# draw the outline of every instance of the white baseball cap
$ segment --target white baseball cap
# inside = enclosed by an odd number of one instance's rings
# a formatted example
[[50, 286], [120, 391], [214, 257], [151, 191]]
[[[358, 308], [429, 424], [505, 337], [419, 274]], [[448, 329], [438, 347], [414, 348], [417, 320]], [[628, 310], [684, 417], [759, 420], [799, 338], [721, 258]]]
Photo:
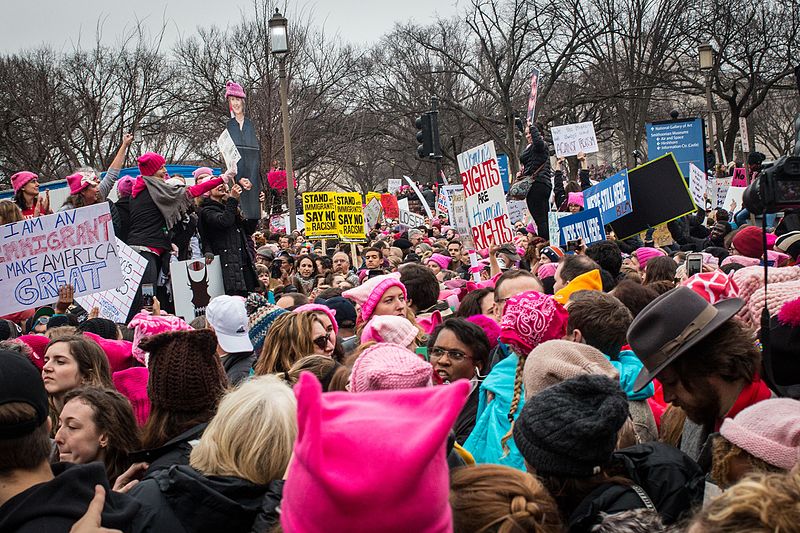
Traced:
[[254, 348], [250, 340], [248, 332], [248, 319], [244, 299], [237, 296], [220, 295], [212, 299], [206, 308], [206, 319], [216, 333], [218, 343], [225, 352], [230, 353], [252, 352]]

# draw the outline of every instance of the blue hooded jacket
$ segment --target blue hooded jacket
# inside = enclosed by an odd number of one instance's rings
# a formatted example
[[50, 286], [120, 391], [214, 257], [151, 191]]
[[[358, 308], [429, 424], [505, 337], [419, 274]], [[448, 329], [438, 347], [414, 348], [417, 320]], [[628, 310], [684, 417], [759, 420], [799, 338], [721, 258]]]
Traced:
[[630, 350], [622, 350], [616, 360], [609, 357], [610, 362], [619, 373], [619, 379], [621, 388], [626, 394], [629, 401], [646, 400], [654, 395], [654, 386], [652, 382], [643, 389], [637, 393], [633, 391], [635, 380], [643, 366], [641, 360]]

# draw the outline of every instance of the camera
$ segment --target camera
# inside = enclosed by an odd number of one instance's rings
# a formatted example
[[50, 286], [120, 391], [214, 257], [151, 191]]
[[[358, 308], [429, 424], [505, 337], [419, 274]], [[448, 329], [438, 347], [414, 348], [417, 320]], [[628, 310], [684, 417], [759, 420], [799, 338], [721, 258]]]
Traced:
[[800, 208], [800, 157], [794, 156], [784, 156], [773, 163], [762, 165], [762, 170], [743, 192], [743, 203], [750, 213], [756, 215], [761, 215], [769, 213], [776, 213], [785, 209]]

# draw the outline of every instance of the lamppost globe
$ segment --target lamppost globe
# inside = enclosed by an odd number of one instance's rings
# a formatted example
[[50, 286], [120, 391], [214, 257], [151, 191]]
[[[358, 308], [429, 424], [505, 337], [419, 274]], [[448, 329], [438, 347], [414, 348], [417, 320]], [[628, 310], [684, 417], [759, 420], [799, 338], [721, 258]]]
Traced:
[[287, 54], [289, 51], [287, 27], [287, 20], [276, 7], [275, 12], [268, 22], [268, 24], [270, 35], [270, 47], [272, 55], [281, 56]]
[[700, 66], [700, 70], [707, 71], [713, 68], [714, 60], [714, 51], [713, 47], [710, 43], [706, 42], [698, 46], [698, 51]]

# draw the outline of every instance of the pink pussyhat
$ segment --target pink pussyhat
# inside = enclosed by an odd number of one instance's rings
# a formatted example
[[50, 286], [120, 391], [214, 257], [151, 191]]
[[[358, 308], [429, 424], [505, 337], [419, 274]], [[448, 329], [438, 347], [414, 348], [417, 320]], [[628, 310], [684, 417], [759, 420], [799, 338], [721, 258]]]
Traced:
[[190, 331], [194, 329], [179, 317], [171, 315], [151, 315], [145, 311], [140, 311], [131, 321], [128, 326], [134, 329], [134, 340], [132, 346], [132, 356], [143, 364], [148, 365], [149, 354], [141, 349], [139, 345], [142, 339], [151, 336], [166, 332], [175, 331]]
[[438, 265], [442, 270], [446, 270], [449, 266], [452, 258], [438, 253], [433, 253], [426, 262], [426, 264], [432, 262]]
[[44, 356], [50, 340], [49, 338], [43, 335], [33, 334], [28, 334], [22, 335], [15, 339], [24, 343], [30, 347], [32, 351], [30, 358], [32, 362], [36, 365], [39, 370], [42, 370], [44, 363]]
[[578, 205], [583, 208], [584, 206], [584, 197], [582, 192], [569, 192], [568, 195], [568, 205], [573, 204]]
[[226, 84], [225, 98], [232, 97], [246, 98], [245, 92], [241, 86], [237, 83], [229, 80]]
[[136, 180], [136, 178], [132, 176], [125, 176], [118, 180], [116, 185], [119, 198], [123, 198], [131, 195], [133, 186]]
[[540, 280], [549, 277], [554, 277], [558, 267], [558, 263], [552, 262], [540, 265], [537, 271], [537, 275]]
[[15, 193], [16, 193], [22, 188], [29, 182], [35, 179], [39, 180], [38, 179], [38, 175], [32, 172], [26, 171], [22, 171], [16, 173], [11, 176], [12, 187]]
[[213, 171], [211, 168], [207, 167], [199, 167], [193, 171], [192, 170], [192, 175], [196, 181], [200, 176], [213, 176]]
[[433, 386], [433, 369], [432, 365], [408, 349], [405, 345], [383, 342], [369, 347], [360, 354], [353, 365], [349, 380], [349, 392], [363, 392], [379, 390], [406, 389]]
[[447, 437], [469, 393], [470, 385], [466, 379], [444, 386], [358, 393], [332, 392], [323, 395], [321, 385], [311, 373], [303, 373], [294, 389], [298, 401], [297, 410], [298, 432], [281, 503], [281, 524], [284, 531], [295, 533], [361, 532], [402, 533], [448, 533], [453, 531], [452, 513], [449, 503], [449, 475], [445, 449]]
[[567, 310], [551, 296], [535, 291], [526, 291], [507, 300], [500, 325], [501, 331], [499, 339], [503, 342], [524, 351], [521, 355], [527, 355], [538, 345], [549, 340], [560, 339], [565, 335], [568, 316]]
[[132, 342], [123, 340], [106, 339], [98, 335], [91, 332], [83, 332], [84, 336], [88, 337], [97, 343], [103, 350], [108, 358], [110, 367], [112, 372], [120, 371], [129, 368], [134, 360], [132, 353]]
[[128, 399], [132, 406], [137, 423], [140, 427], [144, 426], [149, 416], [150, 410], [150, 402], [147, 392], [147, 388], [149, 376], [149, 370], [144, 367], [133, 367], [121, 371], [113, 372], [112, 377], [115, 388]]
[[346, 298], [353, 300], [360, 305], [359, 311], [361, 322], [368, 322], [378, 304], [387, 290], [392, 287], [399, 287], [404, 297], [407, 297], [407, 292], [405, 287], [400, 280], [400, 273], [396, 272], [390, 274], [382, 275], [371, 278], [359, 286], [345, 291], [341, 294]]
[[659, 249], [651, 247], [641, 247], [633, 251], [641, 267], [644, 268], [649, 260], [653, 258], [658, 257], [664, 256], [667, 254]]
[[292, 311], [296, 313], [303, 312], [323, 312], [331, 321], [334, 333], [338, 335], [339, 328], [335, 318], [335, 310], [321, 304], [310, 303], [297, 307]]
[[407, 348], [416, 338], [420, 331], [406, 318], [398, 316], [388, 315], [381, 316], [375, 316], [367, 323], [362, 332], [360, 339], [362, 344], [371, 341], [379, 343], [393, 343]]

